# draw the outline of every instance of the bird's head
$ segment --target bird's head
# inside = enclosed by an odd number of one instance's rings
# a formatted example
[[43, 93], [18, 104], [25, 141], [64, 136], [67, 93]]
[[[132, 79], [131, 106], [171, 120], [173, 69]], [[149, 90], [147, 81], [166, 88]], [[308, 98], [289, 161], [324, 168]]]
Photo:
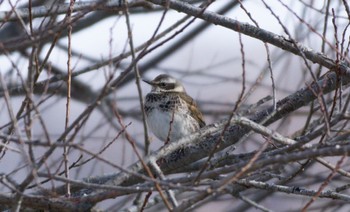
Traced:
[[151, 93], [155, 93], [176, 92], [182, 93], [180, 92], [185, 92], [185, 90], [181, 82], [169, 75], [165, 74], [162, 74], [150, 81], [148, 80], [142, 80], [145, 82], [151, 85], [152, 87]]

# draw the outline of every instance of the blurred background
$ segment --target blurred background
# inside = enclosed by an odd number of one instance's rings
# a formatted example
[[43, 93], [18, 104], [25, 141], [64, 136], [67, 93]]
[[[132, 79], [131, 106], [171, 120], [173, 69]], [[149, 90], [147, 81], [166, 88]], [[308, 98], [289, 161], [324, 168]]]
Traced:
[[[312, 82], [311, 71], [317, 78], [329, 70], [282, 49], [224, 27], [191, 17], [184, 19], [186, 14], [148, 2], [138, 1], [129, 1], [129, 15], [132, 34], [128, 33], [125, 11], [119, 7], [107, 5], [98, 1], [76, 1], [73, 13], [69, 16], [69, 1], [60, 0], [40, 1], [9, 0], [0, 2], [0, 73], [1, 77], [0, 120], [0, 134], [3, 141], [0, 158], [0, 173], [20, 184], [33, 170], [33, 161], [39, 161], [53, 144], [65, 140], [82, 147], [65, 149], [58, 144], [37, 171], [63, 176], [66, 158], [70, 167], [69, 177], [78, 181], [86, 177], [119, 172], [117, 168], [105, 162], [101, 158], [125, 168], [139, 160], [125, 135], [130, 135], [141, 155], [157, 150], [164, 145], [149, 131], [150, 147], [145, 142], [139, 95], [143, 97], [150, 91], [150, 86], [140, 81], [141, 95], [138, 91], [134, 69], [130, 66], [132, 62], [129, 42], [132, 37], [136, 57], [142, 54], [143, 49], [155, 49], [143, 55], [137, 64], [142, 79], [152, 79], [160, 74], [166, 73], [175, 77], [183, 83], [188, 94], [196, 100], [208, 125], [229, 117], [238, 102], [237, 114], [248, 115], [244, 112], [263, 98], [269, 99], [258, 106], [259, 110], [273, 105], [273, 99], [280, 100]], [[346, 58], [349, 36], [348, 30], [349, 18], [344, 1], [282, 0], [244, 0], [238, 1], [218, 0], [211, 3], [206, 10], [257, 27], [298, 42], [333, 59], [337, 57], [335, 49], [337, 41], [342, 42]], [[287, 137], [293, 137], [307, 124], [310, 107], [304, 107], [268, 127]], [[292, 196], [285, 193], [271, 193], [260, 201], [267, 208], [277, 211], [298, 211], [306, 204], [308, 197]], [[223, 196], [196, 208], [195, 211], [209, 211], [214, 208], [220, 211], [260, 211], [255, 207], [249, 206], [241, 200], [228, 195]], [[293, 185], [317, 189], [322, 180], [314, 176], [327, 176], [329, 170], [316, 164], [307, 175], [294, 179]], [[97, 207], [101, 209], [116, 211], [130, 207], [136, 195], [126, 195], [118, 198], [100, 202]], [[252, 135], [233, 152], [239, 154], [254, 151], [261, 146], [262, 136]], [[313, 205], [310, 209], [322, 212], [321, 206], [326, 203], [330, 206], [322, 211], [331, 211], [335, 208], [325, 200]], [[49, 178], [41, 187], [54, 188], [63, 183]], [[67, 77], [71, 70], [71, 98], [67, 100]], [[186, 0], [185, 2], [196, 7], [207, 2], [202, 0]], [[12, 190], [3, 183], [0, 187], [0, 192], [6, 193]], [[31, 185], [48, 178], [36, 176]], [[42, 188], [34, 186], [25, 190], [30, 193]], [[318, 119], [323, 114], [317, 111], [311, 119]], [[22, 13], [27, 11], [31, 3], [32, 16]], [[331, 101], [333, 96], [329, 94], [326, 99]], [[246, 191], [248, 196], [255, 192]], [[339, 210], [347, 211], [345, 206]], [[114, 89], [106, 91], [106, 87]], [[159, 210], [167, 210], [159, 206]]]

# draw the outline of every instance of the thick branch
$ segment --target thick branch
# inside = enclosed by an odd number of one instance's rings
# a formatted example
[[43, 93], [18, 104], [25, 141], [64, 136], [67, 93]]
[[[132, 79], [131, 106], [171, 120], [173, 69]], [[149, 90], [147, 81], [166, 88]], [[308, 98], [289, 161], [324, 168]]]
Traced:
[[305, 55], [305, 57], [314, 63], [316, 63], [328, 68], [335, 68], [335, 63], [324, 55], [320, 53], [316, 52], [309, 48], [300, 44], [299, 43], [297, 48], [292, 41], [288, 40], [284, 37], [273, 33], [263, 29], [253, 26], [247, 23], [243, 23], [230, 18], [226, 16], [220, 15], [214, 12], [208, 11], [204, 11], [200, 8], [194, 6], [185, 2], [177, 0], [170, 0], [166, 1], [160, 0], [148, 0], [148, 1], [158, 5], [167, 6], [173, 9], [187, 14], [193, 16], [197, 17], [213, 24], [225, 27], [254, 38], [256, 38], [264, 42], [268, 43], [285, 50], [297, 55]]

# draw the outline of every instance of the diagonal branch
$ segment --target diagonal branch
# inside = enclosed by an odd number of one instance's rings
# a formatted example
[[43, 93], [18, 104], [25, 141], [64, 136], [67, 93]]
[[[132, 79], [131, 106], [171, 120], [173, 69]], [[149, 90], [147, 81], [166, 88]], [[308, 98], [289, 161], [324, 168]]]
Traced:
[[[282, 36], [278, 35], [266, 30], [256, 27], [247, 23], [243, 23], [228, 17], [207, 10], [202, 13], [201, 9], [185, 2], [177, 0], [167, 0], [167, 4], [170, 8], [187, 14], [193, 16], [197, 17], [213, 24], [221, 26], [260, 40], [273, 45], [287, 51], [300, 56], [305, 55], [305, 57], [314, 63], [317, 63], [325, 67], [334, 69], [335, 65], [334, 61], [328, 58], [324, 55], [320, 53], [316, 52], [310, 48], [297, 43], [297, 48], [294, 44], [294, 40], [293, 42], [289, 40]], [[153, 3], [159, 5], [165, 6], [163, 0], [147, 0]]]
[[[157, 159], [161, 169], [165, 173], [170, 173], [179, 170], [189, 164], [205, 157], [215, 148], [216, 141], [221, 134], [223, 126], [227, 123], [227, 120], [223, 120], [218, 123], [213, 124], [203, 128], [198, 132], [182, 139], [177, 142], [169, 144], [152, 155], [150, 157], [154, 157]], [[314, 91], [321, 87], [324, 95], [336, 89], [337, 85], [337, 77], [333, 71], [316, 82], [286, 97], [277, 103], [277, 110], [274, 111], [272, 106], [266, 109], [259, 111], [249, 118], [258, 123], [265, 120], [264, 125], [266, 126], [278, 120], [288, 114], [308, 104], [318, 97], [314, 95]], [[223, 136], [223, 141], [217, 149], [219, 151], [229, 146], [235, 145], [245, 134], [249, 133], [251, 129], [248, 127], [239, 125], [233, 120]], [[101, 179], [95, 178], [101, 183], [116, 185], [131, 185], [142, 181], [139, 177], [135, 177], [128, 173], [120, 173], [104, 176], [103, 182], [99, 181]], [[133, 172], [144, 173], [143, 167], [140, 162], [138, 162], [127, 168]], [[343, 85], [349, 84], [350, 80], [349, 74], [342, 78]], [[143, 160], [148, 164], [149, 157], [147, 157]], [[74, 188], [78, 190], [80, 188]]]

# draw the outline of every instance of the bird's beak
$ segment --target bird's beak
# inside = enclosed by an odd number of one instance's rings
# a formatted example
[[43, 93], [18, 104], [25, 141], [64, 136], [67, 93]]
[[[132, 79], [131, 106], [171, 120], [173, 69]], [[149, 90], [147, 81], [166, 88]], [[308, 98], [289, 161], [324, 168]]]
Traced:
[[152, 81], [144, 79], [142, 79], [143, 81], [150, 85], [154, 85], [154, 83]]

